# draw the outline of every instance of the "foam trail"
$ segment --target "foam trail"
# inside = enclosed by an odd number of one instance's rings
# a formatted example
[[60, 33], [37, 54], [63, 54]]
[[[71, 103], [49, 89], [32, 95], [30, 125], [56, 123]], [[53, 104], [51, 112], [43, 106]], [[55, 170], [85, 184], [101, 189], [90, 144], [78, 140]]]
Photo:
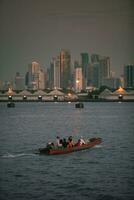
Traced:
[[100, 145], [95, 145], [94, 148], [102, 148], [104, 146]]
[[14, 154], [8, 153], [4, 155], [1, 156], [4, 158], [14, 158], [28, 156], [34, 156], [34, 154], [30, 154], [22, 153]]

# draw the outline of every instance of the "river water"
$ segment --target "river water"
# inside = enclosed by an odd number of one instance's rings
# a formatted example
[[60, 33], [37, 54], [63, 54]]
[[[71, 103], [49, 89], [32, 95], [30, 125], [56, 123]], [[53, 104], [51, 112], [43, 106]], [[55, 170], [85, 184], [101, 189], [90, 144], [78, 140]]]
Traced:
[[[134, 103], [102, 102], [94, 102], [84, 103], [84, 109], [76, 109], [74, 103], [43, 103], [16, 103], [15, 108], [7, 108], [6, 103], [0, 103], [0, 200], [87, 200], [130, 200], [134, 199]], [[49, 141], [55, 141], [57, 135], [61, 137], [67, 137], [72, 135], [75, 141], [81, 136], [84, 138], [101, 137], [103, 142], [99, 145], [91, 149], [64, 155], [52, 156], [39, 155], [34, 153], [38, 148], [43, 147]]]

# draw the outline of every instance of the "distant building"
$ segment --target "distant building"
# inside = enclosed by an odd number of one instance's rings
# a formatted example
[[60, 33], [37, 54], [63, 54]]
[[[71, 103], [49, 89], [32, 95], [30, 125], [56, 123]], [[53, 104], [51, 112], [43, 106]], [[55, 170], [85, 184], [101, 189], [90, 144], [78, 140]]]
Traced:
[[50, 89], [59, 88], [63, 88], [65, 89], [70, 87], [71, 85], [71, 56], [69, 51], [65, 50], [61, 50], [60, 55], [55, 58], [53, 58], [50, 64], [50, 69], [48, 69], [47, 74], [47, 84]]
[[90, 87], [91, 86], [92, 88], [93, 84], [93, 64], [91, 62], [88, 67], [87, 81], [87, 87]]
[[19, 72], [17, 72], [15, 78], [15, 89], [18, 90], [24, 90], [25, 88], [25, 81], [24, 77], [21, 76]]
[[101, 56], [97, 54], [92, 54], [91, 57], [91, 62], [88, 67], [88, 76], [87, 81], [88, 79], [87, 84], [88, 86], [92, 86], [98, 88], [100, 88], [103, 84], [104, 86], [104, 81], [105, 79], [109, 79], [110, 77], [110, 58], [105, 56]]
[[134, 86], [134, 65], [125, 65], [124, 68], [124, 80], [125, 88], [133, 88]]
[[43, 69], [40, 68], [39, 73], [39, 84], [37, 89], [40, 90], [44, 90], [46, 87], [46, 75]]
[[52, 89], [54, 86], [54, 62], [52, 61], [54, 61], [53, 59], [50, 63], [50, 67], [51, 68], [47, 69], [47, 78], [48, 84], [48, 88]]
[[93, 87], [99, 88], [100, 87], [100, 83], [99, 85], [100, 82], [100, 78], [99, 80], [100, 76], [99, 73], [100, 75], [100, 64], [98, 63], [93, 63], [93, 74], [91, 75], [93, 75], [92, 79]]
[[66, 88], [70, 87], [71, 77], [71, 56], [69, 51], [65, 50], [61, 50], [60, 55], [60, 59], [59, 57], [60, 61], [60, 88]]
[[119, 87], [121, 84], [121, 82], [119, 78], [118, 78], [110, 77], [112, 78], [107, 78], [103, 79], [102, 85], [105, 86], [109, 87], [110, 88], [115, 89], [119, 88]]
[[26, 81], [28, 89], [35, 90], [41, 89], [45, 89], [45, 75], [44, 70], [40, 67], [39, 63], [35, 62], [31, 62], [33, 63], [29, 64], [28, 69], [28, 71], [26, 75]]
[[102, 86], [103, 84], [103, 80], [105, 79], [109, 79], [110, 77], [110, 58], [108, 57], [104, 57], [104, 56], [100, 58], [99, 62], [100, 66], [99, 75], [99, 86]]
[[122, 74], [120, 77], [120, 86], [123, 88], [125, 88], [124, 77]]
[[91, 63], [98, 63], [99, 61], [99, 55], [97, 54], [92, 54], [91, 57]]
[[51, 76], [51, 87], [49, 88], [53, 89], [56, 88], [60, 88], [60, 62], [59, 55], [57, 58], [53, 58], [51, 64], [51, 72], [50, 70]]
[[83, 80], [83, 89], [85, 89], [87, 85], [88, 73], [89, 60], [89, 56], [88, 53], [81, 53], [81, 64], [82, 68]]
[[83, 75], [82, 77], [82, 69], [80, 66], [78, 69], [78, 66], [75, 70], [75, 73], [74, 78], [75, 76], [74, 83], [74, 87], [76, 92], [81, 92], [82, 88], [83, 77], [82, 79]]
[[35, 62], [32, 62], [32, 63], [28, 65], [28, 89], [35, 90], [37, 90], [39, 86], [39, 73], [40, 67], [39, 63]]
[[75, 60], [74, 63], [74, 68], [79, 68], [80, 67], [79, 62]]
[[1, 89], [6, 90], [8, 90], [10, 88], [14, 88], [13, 85], [13, 83], [9, 81], [4, 81], [3, 84], [3, 88]]
[[60, 77], [61, 79], [60, 74], [60, 60], [58, 56], [55, 62], [54, 69], [54, 88], [61, 88], [60, 83]]

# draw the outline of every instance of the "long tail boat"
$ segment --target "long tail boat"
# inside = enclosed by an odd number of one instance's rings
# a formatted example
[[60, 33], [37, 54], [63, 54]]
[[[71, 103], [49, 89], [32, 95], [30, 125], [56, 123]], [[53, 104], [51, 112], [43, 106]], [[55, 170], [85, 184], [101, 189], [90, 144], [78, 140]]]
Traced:
[[75, 145], [72, 147], [57, 147], [59, 148], [54, 147], [50, 148], [51, 147], [47, 148], [49, 147], [42, 148], [39, 148], [39, 154], [53, 155], [66, 154], [77, 151], [79, 151], [91, 148], [95, 146], [96, 145], [100, 144], [102, 141], [102, 139], [100, 138], [93, 138], [89, 139], [89, 143], [88, 141], [87, 143], [80, 146], [75, 146]]

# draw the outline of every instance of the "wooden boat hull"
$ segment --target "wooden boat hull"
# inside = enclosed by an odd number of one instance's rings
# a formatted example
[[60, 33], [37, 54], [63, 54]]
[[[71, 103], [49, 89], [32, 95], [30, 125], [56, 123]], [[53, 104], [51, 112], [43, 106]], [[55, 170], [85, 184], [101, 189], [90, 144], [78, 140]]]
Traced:
[[40, 154], [52, 155], [67, 154], [72, 152], [79, 151], [91, 148], [95, 146], [96, 145], [100, 144], [102, 142], [101, 138], [92, 138], [89, 140], [91, 141], [86, 144], [84, 144], [80, 146], [76, 146], [69, 148], [62, 148], [64, 147], [60, 148], [51, 148], [53, 149], [45, 148], [40, 148], [39, 151]]

